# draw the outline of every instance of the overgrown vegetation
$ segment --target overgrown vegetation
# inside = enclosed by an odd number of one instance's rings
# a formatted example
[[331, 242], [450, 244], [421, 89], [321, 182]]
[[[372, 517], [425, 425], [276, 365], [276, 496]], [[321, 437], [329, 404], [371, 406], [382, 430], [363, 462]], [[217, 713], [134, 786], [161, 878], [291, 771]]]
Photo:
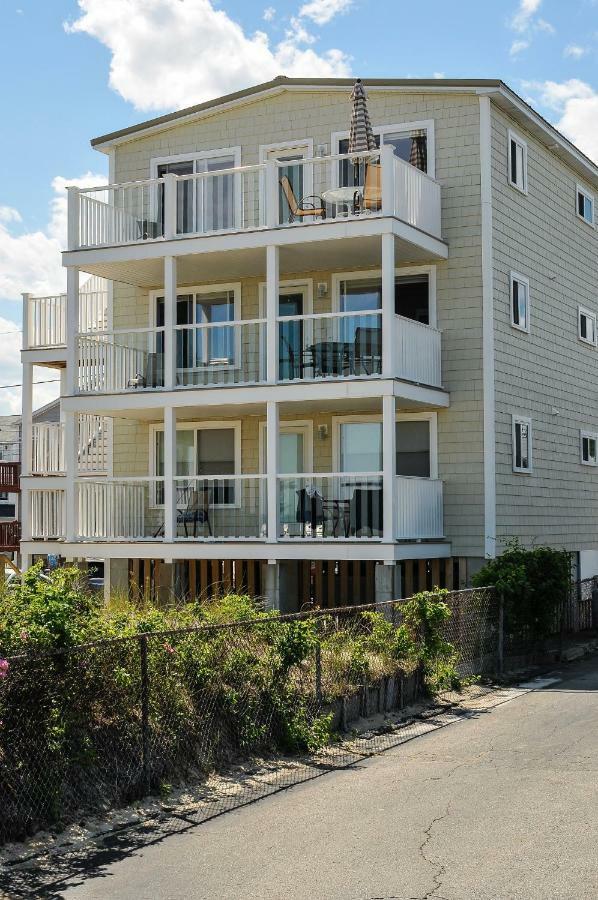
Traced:
[[169, 780], [206, 774], [236, 760], [270, 752], [299, 753], [316, 751], [332, 740], [332, 702], [386, 678], [421, 670], [431, 691], [457, 684], [455, 649], [441, 635], [450, 611], [439, 595], [422, 593], [403, 605], [400, 625], [395, 625], [379, 612], [347, 612], [287, 621], [245, 596], [228, 595], [210, 602], [197, 602], [166, 609], [116, 596], [108, 606], [84, 588], [79, 570], [64, 568], [45, 582], [31, 569], [20, 584], [5, 588], [0, 603], [0, 796], [9, 798], [3, 816], [31, 829], [69, 816], [83, 796], [84, 806], [126, 801]]
[[569, 552], [546, 547], [523, 548], [516, 539], [507, 543], [505, 551], [497, 558], [487, 563], [472, 579], [475, 587], [494, 585], [504, 602], [505, 620], [505, 632], [513, 639], [541, 639], [558, 630], [560, 614], [567, 599], [571, 581], [571, 561]]

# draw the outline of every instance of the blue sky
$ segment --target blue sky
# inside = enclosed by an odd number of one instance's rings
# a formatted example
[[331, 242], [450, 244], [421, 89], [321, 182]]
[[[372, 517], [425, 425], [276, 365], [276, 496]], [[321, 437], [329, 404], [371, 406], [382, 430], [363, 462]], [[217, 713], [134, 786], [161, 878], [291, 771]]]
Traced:
[[[0, 72], [5, 86], [0, 141], [0, 301], [0, 385], [19, 380], [18, 351], [21, 336], [2, 333], [20, 327], [20, 291], [53, 292], [64, 288], [58, 249], [64, 242], [65, 214], [64, 186], [69, 183], [101, 181], [107, 171], [106, 158], [90, 149], [90, 137], [281, 74], [387, 76], [501, 77], [598, 160], [598, 0], [429, 0], [425, 6], [406, 0], [269, 0], [257, 3], [241, 0], [2, 0], [3, 22], [0, 37]], [[18, 391], [0, 391], [0, 413], [18, 408]], [[56, 389], [51, 385], [39, 389], [40, 403]]]

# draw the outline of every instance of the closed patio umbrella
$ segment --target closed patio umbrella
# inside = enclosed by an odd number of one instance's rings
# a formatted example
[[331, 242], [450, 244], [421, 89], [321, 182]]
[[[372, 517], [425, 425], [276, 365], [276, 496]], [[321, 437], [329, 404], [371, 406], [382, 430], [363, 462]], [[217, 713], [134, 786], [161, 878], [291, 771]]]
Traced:
[[357, 79], [351, 95], [352, 109], [348, 150], [349, 154], [356, 155], [371, 152], [377, 149], [369, 114], [366, 95], [361, 79]]
[[367, 105], [367, 99], [361, 79], [356, 79], [351, 96], [352, 107], [348, 148], [348, 153], [353, 157], [353, 184], [362, 184], [364, 180], [364, 173], [361, 169], [364, 163], [360, 155], [375, 151], [377, 147]]
[[412, 135], [411, 142], [411, 148], [409, 160], [410, 164], [425, 172], [427, 169], [427, 156], [426, 131], [417, 131]]

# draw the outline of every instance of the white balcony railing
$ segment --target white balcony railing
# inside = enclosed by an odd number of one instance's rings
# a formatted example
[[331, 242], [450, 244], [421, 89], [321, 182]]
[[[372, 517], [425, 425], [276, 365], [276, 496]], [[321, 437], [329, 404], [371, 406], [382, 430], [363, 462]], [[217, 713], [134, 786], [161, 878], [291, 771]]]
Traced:
[[[89, 414], [79, 414], [78, 419], [78, 474], [98, 475], [106, 473], [108, 468], [108, 447], [107, 438], [108, 418]], [[51, 423], [32, 423], [31, 475], [54, 475], [65, 474], [64, 440], [64, 425], [59, 422]]]
[[441, 332], [435, 328], [402, 316], [395, 316], [395, 323], [397, 366], [397, 377], [429, 386], [441, 387], [442, 383], [441, 374]]
[[26, 312], [27, 330], [25, 337], [25, 346], [31, 348], [40, 348], [60, 346], [66, 346], [66, 294], [41, 297], [34, 297], [30, 295], [26, 298], [27, 308]]
[[31, 535], [33, 539], [59, 540], [65, 537], [65, 491], [58, 489], [35, 489], [30, 491], [31, 513]]
[[62, 423], [33, 423], [32, 428], [32, 449], [31, 474], [36, 475], [52, 475], [64, 473], [64, 429]]
[[177, 509], [176, 538], [182, 540], [214, 539], [219, 540], [258, 540], [267, 538], [267, 494], [266, 475], [236, 475], [228, 477], [224, 476], [176, 477], [175, 482], [175, 492]]
[[279, 480], [279, 537], [286, 539], [318, 539], [322, 540], [381, 539], [383, 531], [383, 481], [381, 473], [345, 473], [319, 474], [280, 475]]
[[356, 313], [333, 313], [279, 318], [279, 381], [308, 380], [319, 378], [351, 378], [362, 375], [380, 375], [382, 370], [382, 317], [380, 311]]
[[444, 536], [443, 523], [443, 484], [441, 480], [427, 478], [396, 476], [396, 536], [398, 540], [440, 539]]
[[262, 318], [235, 322], [177, 326], [175, 339], [177, 368], [176, 381], [178, 386], [210, 386], [260, 383], [266, 380], [266, 361], [265, 346], [266, 322]]
[[440, 184], [425, 173], [395, 156], [393, 157], [395, 201], [394, 215], [399, 219], [417, 228], [438, 238], [441, 238], [440, 208], [441, 210]]
[[69, 188], [69, 250], [136, 243], [153, 240], [236, 232], [292, 225], [312, 224], [377, 215], [392, 215], [429, 234], [440, 238], [440, 185], [428, 175], [393, 155], [390, 146], [365, 156], [358, 161], [346, 154], [292, 160], [274, 160], [250, 166], [241, 166], [181, 176], [169, 174], [161, 178], [89, 188]]
[[[381, 473], [310, 473], [279, 476], [278, 540], [368, 541], [381, 539], [383, 535], [383, 478]], [[176, 520], [173, 524], [175, 541], [263, 540], [267, 539], [267, 479], [265, 475], [176, 477], [172, 493], [176, 501]], [[116, 478], [95, 479], [88, 477], [76, 481], [77, 534], [80, 541], [163, 541], [165, 534], [165, 483], [162, 477]], [[397, 476], [395, 480], [395, 539], [403, 541], [443, 539], [443, 483], [437, 479]], [[64, 490], [33, 489], [30, 493], [32, 539], [61, 540], [64, 536]]]
[[163, 328], [143, 328], [127, 331], [90, 333], [77, 335], [78, 361], [78, 389], [80, 393], [111, 393], [129, 389], [135, 390], [162, 387], [164, 383]]
[[[27, 329], [24, 338], [24, 349], [62, 347], [66, 345], [66, 293], [52, 296], [38, 297], [25, 295], [24, 319], [27, 323]], [[79, 296], [79, 332], [102, 331], [107, 327], [107, 314], [108, 294], [106, 290], [87, 291], [82, 289]]]
[[163, 490], [163, 479], [155, 478], [131, 478], [94, 480], [88, 478], [77, 481], [77, 529], [80, 540], [94, 541], [133, 540], [162, 540], [164, 533], [164, 510], [155, 504], [156, 493]]
[[[382, 314], [379, 310], [351, 313], [329, 313], [278, 318], [278, 382], [379, 377], [383, 371], [382, 348]], [[176, 361], [175, 388], [262, 384], [268, 380], [266, 343], [267, 323], [264, 318], [221, 323], [176, 326], [173, 339]], [[164, 328], [143, 328], [130, 330], [77, 335], [79, 393], [109, 393], [164, 388], [165, 342], [167, 338]], [[402, 316], [394, 316], [396, 359], [394, 377], [441, 388], [441, 333], [437, 329]]]

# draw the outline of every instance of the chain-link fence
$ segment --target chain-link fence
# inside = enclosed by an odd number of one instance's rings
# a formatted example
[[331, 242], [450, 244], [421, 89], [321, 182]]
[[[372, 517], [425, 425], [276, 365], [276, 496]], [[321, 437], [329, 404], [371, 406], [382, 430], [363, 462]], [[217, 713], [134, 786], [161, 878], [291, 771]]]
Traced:
[[440, 595], [452, 614], [435, 628], [424, 616], [408, 621], [406, 601], [342, 608], [137, 635], [46, 653], [27, 653], [0, 661], [0, 842], [22, 838], [41, 828], [58, 828], [87, 814], [101, 812], [152, 794], [166, 796], [183, 785], [199, 786], [202, 801], [189, 800], [195, 822], [409, 739], [426, 727], [411, 707], [430, 691], [447, 701], [457, 678], [500, 672], [505, 640], [501, 606], [492, 587]]

